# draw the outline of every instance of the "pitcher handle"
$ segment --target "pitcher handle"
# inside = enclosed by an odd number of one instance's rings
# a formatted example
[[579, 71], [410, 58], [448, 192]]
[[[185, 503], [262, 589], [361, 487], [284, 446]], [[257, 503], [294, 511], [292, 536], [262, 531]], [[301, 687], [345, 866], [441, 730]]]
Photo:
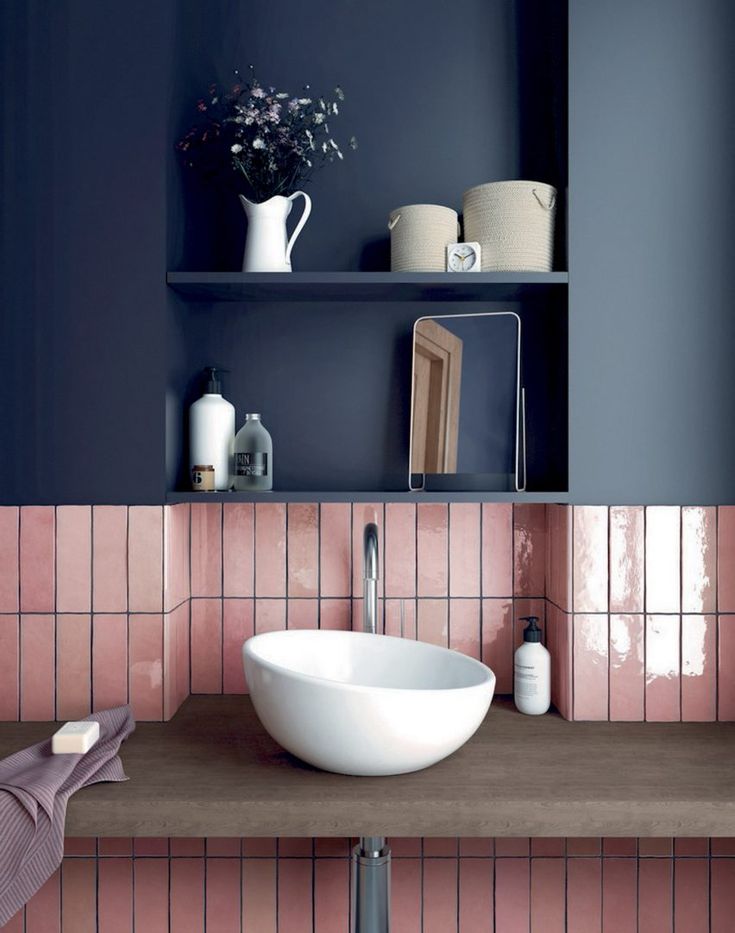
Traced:
[[302, 191], [297, 191], [288, 197], [289, 202], [293, 202], [297, 197], [302, 196], [304, 199], [304, 208], [301, 217], [292, 234], [288, 242], [285, 259], [287, 264], [290, 264], [291, 251], [294, 244], [310, 215], [312, 202], [308, 194]]

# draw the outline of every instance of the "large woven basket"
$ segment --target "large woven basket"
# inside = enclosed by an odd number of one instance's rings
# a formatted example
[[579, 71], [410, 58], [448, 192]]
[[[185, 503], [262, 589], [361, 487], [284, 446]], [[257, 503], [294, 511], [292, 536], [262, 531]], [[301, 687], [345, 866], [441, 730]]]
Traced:
[[455, 210], [444, 206], [428, 204], [415, 204], [398, 208], [390, 213], [388, 228], [391, 234], [391, 270], [396, 272], [409, 271], [446, 271], [446, 246], [459, 240], [458, 216]]
[[463, 196], [464, 236], [465, 241], [481, 243], [482, 271], [551, 271], [553, 264], [553, 244], [557, 193], [555, 188], [547, 184], [529, 181], [505, 181], [480, 185], [467, 190]]

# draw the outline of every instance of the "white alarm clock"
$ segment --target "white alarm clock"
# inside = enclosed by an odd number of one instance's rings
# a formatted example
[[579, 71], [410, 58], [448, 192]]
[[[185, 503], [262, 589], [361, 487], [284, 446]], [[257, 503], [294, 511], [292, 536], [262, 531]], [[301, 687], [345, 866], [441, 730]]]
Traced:
[[446, 247], [446, 268], [448, 272], [481, 272], [481, 245], [477, 242], [463, 242], [450, 244]]

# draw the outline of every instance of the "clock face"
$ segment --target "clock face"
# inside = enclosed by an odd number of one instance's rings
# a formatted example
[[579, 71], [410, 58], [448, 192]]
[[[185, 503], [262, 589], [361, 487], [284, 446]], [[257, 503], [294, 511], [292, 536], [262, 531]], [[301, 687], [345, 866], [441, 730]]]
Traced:
[[456, 272], [465, 272], [472, 271], [476, 266], [478, 262], [477, 250], [472, 245], [462, 243], [452, 247], [449, 251], [449, 270]]

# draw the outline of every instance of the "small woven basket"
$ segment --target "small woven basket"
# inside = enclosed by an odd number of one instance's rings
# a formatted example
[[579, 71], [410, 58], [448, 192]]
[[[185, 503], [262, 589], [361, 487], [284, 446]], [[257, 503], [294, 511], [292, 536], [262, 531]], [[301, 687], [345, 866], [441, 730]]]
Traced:
[[457, 212], [441, 205], [423, 204], [403, 206], [390, 213], [388, 227], [391, 234], [391, 270], [395, 272], [414, 271], [446, 271], [446, 246], [459, 240], [459, 227]]
[[529, 181], [505, 181], [480, 185], [467, 190], [463, 196], [464, 234], [466, 241], [475, 241], [481, 244], [482, 271], [551, 271], [553, 264], [553, 244], [557, 193], [555, 188], [547, 184]]

